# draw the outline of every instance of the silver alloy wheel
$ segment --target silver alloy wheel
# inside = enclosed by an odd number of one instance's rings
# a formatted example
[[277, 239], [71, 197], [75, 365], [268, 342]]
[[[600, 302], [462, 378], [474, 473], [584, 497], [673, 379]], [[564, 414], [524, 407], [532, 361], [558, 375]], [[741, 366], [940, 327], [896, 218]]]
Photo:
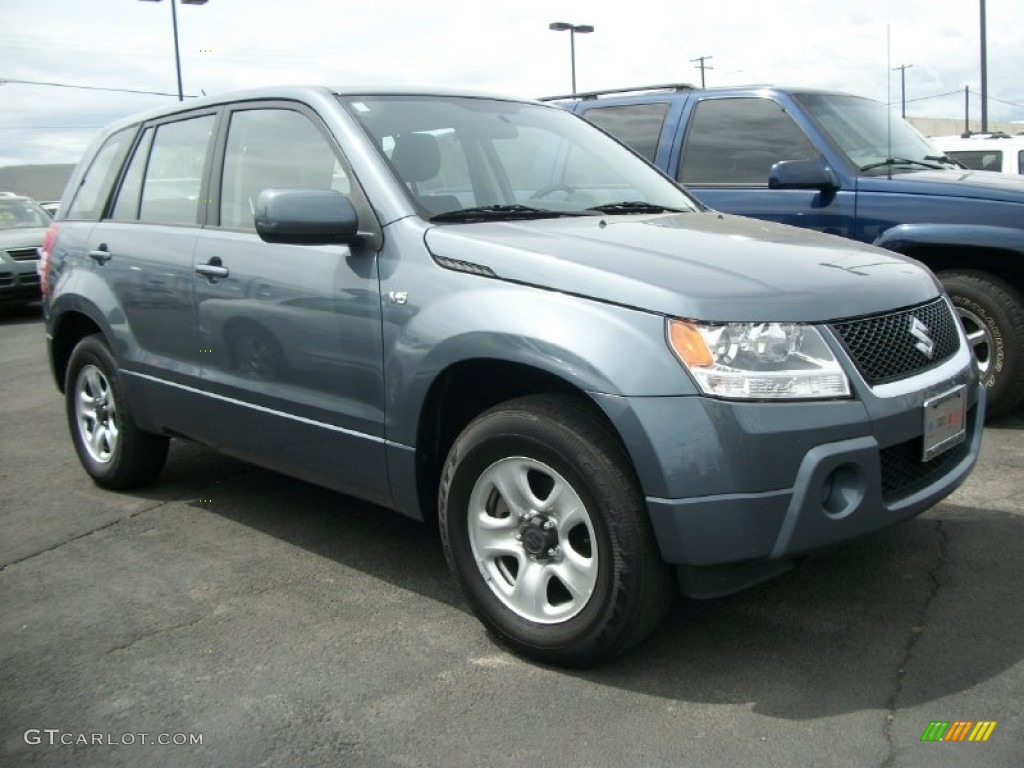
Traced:
[[994, 339], [990, 330], [983, 320], [974, 313], [962, 307], [957, 306], [956, 310], [964, 329], [974, 355], [979, 372], [983, 377], [988, 371], [991, 366], [993, 350], [995, 349]]
[[85, 366], [79, 371], [75, 384], [75, 406], [76, 424], [81, 442], [93, 461], [103, 464], [109, 463], [116, 453], [120, 434], [116, 405], [109, 380], [101, 369], [91, 364]]
[[579, 614], [587, 604], [596, 587], [598, 574], [598, 556], [592, 521], [579, 495], [559, 473], [541, 462], [526, 457], [509, 457], [494, 463], [481, 474], [474, 485], [469, 502], [468, 532], [473, 555], [483, 577], [495, 596], [514, 613], [535, 623], [548, 624], [563, 622]]

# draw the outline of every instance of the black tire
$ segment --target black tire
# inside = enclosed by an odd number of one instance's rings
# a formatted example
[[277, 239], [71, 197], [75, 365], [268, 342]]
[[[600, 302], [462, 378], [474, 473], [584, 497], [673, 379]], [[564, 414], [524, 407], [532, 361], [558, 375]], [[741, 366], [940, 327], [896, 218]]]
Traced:
[[973, 347], [981, 375], [987, 389], [987, 412], [990, 418], [1005, 414], [1017, 406], [1024, 396], [1024, 309], [1020, 293], [1004, 280], [984, 272], [971, 270], [939, 272], [940, 278], [958, 313]]
[[75, 347], [71, 355], [65, 379], [65, 396], [66, 412], [73, 442], [83, 468], [98, 485], [107, 489], [121, 490], [141, 486], [155, 479], [165, 463], [169, 442], [168, 437], [142, 432], [134, 424], [119, 375], [117, 364], [102, 337], [97, 334], [83, 338]]
[[[448, 564], [474, 612], [497, 639], [514, 652], [548, 663], [574, 667], [591, 666], [615, 657], [645, 638], [661, 622], [675, 593], [671, 570], [662, 561], [632, 467], [620, 445], [585, 403], [566, 395], [537, 395], [514, 400], [489, 410], [470, 423], [453, 444], [443, 469], [439, 495], [440, 529]], [[524, 510], [539, 513], [525, 520], [518, 514]]]

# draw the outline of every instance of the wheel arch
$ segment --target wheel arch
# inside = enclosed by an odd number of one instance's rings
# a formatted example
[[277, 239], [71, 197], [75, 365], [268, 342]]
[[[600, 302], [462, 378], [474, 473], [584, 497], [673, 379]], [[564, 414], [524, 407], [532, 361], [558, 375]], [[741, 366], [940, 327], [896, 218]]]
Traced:
[[581, 407], [587, 409], [605, 428], [632, 464], [632, 455], [610, 418], [587, 392], [572, 382], [548, 370], [509, 360], [478, 358], [459, 361], [449, 366], [436, 377], [429, 388], [419, 413], [416, 448], [416, 497], [423, 519], [434, 522], [437, 515], [437, 500], [442, 468], [450, 448], [463, 429], [477, 416], [496, 405], [527, 395], [558, 394], [573, 398]]
[[953, 270], [970, 270], [989, 273], [1007, 282], [1018, 290], [1024, 291], [1024, 235], [1020, 230], [1001, 227], [913, 224], [893, 227], [883, 233], [873, 244], [921, 261], [935, 273]]
[[77, 344], [84, 338], [97, 333], [102, 335], [109, 346], [111, 337], [108, 329], [103, 322], [97, 319], [101, 314], [87, 304], [83, 303], [53, 315], [54, 319], [51, 323], [50, 358], [51, 368], [58, 390], [63, 394], [65, 390], [65, 379], [72, 352]]

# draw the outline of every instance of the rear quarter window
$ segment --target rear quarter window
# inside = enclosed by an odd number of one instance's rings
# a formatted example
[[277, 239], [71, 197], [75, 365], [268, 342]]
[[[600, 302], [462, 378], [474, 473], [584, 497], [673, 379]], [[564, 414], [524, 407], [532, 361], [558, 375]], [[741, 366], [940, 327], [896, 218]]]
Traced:
[[107, 139], [96, 154], [70, 204], [65, 218], [71, 219], [98, 220], [102, 215], [124, 160], [131, 146], [136, 130], [132, 127], [115, 133]]

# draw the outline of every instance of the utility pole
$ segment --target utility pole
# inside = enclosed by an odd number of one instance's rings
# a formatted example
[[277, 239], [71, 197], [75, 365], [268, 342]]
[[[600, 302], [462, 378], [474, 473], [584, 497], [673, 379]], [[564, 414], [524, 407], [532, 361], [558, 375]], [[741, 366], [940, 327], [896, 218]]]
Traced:
[[905, 119], [906, 117], [906, 98], [905, 75], [906, 69], [911, 68], [913, 64], [904, 64], [894, 68], [893, 71], [897, 70], [901, 70], [901, 117]]
[[981, 132], [988, 132], [988, 122], [987, 99], [988, 90], [987, 85], [987, 47], [986, 14], [986, 0], [980, 0], [980, 47], [981, 69]]
[[969, 85], [965, 85], [965, 134], [969, 135], [971, 131], [970, 126], [970, 108], [969, 104], [970, 92]]
[[705, 88], [705, 69], [713, 69], [713, 67], [704, 63], [714, 57], [710, 55], [705, 56], [701, 56], [690, 60], [692, 62], [700, 62], [694, 67], [700, 69], [701, 73], [701, 87]]

